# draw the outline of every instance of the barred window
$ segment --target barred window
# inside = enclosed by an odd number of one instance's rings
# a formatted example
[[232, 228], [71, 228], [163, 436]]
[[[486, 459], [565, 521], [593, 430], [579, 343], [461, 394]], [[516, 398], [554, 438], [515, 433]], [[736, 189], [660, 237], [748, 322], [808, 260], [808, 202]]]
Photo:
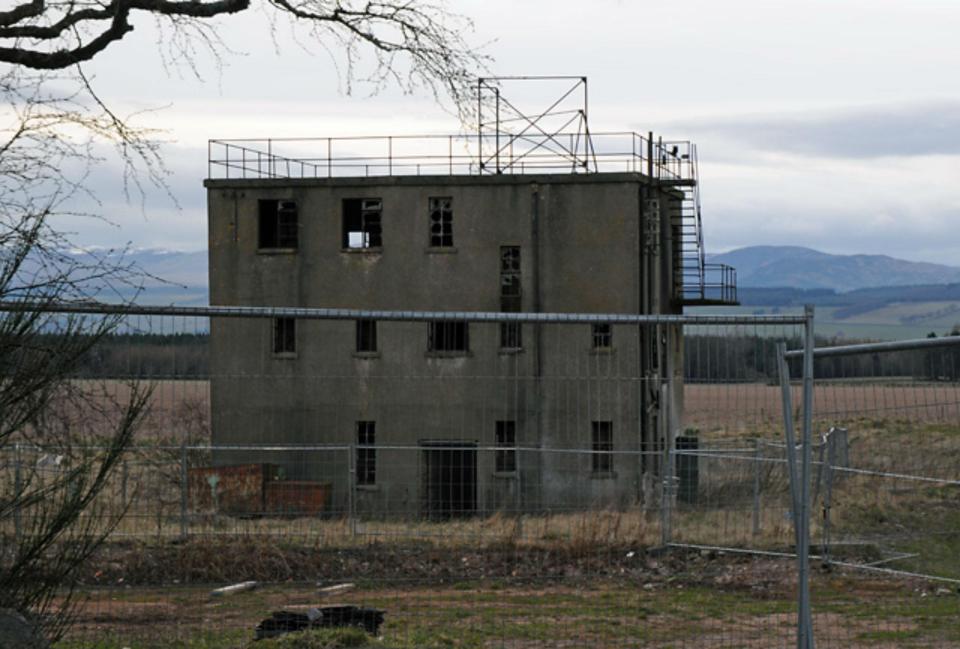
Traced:
[[469, 351], [468, 330], [468, 323], [463, 321], [434, 321], [428, 323], [428, 350], [432, 352], [465, 352]]
[[612, 325], [607, 323], [592, 324], [592, 345], [594, 349], [608, 349], [612, 347]]
[[522, 332], [521, 323], [517, 322], [504, 322], [500, 324], [500, 345], [501, 349], [512, 350], [518, 350], [522, 348]]

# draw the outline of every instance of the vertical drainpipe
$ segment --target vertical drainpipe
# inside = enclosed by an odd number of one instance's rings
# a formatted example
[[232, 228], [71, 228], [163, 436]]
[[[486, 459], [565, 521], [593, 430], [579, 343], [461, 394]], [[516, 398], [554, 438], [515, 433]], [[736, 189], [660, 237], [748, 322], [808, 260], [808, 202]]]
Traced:
[[[646, 462], [643, 453], [648, 401], [647, 396], [647, 387], [643, 379], [646, 373], [649, 361], [648, 356], [648, 341], [643, 325], [638, 325], [638, 350], [637, 355], [638, 373], [641, 380], [637, 382], [637, 402], [638, 406], [637, 421], [637, 448], [642, 452], [638, 454], [637, 473], [639, 482], [638, 489], [638, 500], [644, 499], [644, 470]], [[648, 313], [648, 299], [646, 287], [646, 273], [644, 267], [646, 256], [645, 252], [646, 240], [644, 227], [645, 207], [648, 194], [646, 187], [640, 183], [638, 187], [637, 253], [637, 276], [638, 306], [640, 315]]]
[[[542, 311], [541, 292], [540, 243], [540, 231], [539, 227], [540, 211], [540, 195], [538, 183], [531, 183], [531, 231], [533, 298], [532, 311], [538, 313]], [[534, 387], [536, 408], [536, 448], [543, 448], [543, 414], [542, 359], [543, 344], [542, 337], [542, 325], [536, 322], [533, 326], [534, 336]], [[536, 464], [538, 492], [536, 506], [541, 507], [543, 503], [543, 457], [540, 453]]]

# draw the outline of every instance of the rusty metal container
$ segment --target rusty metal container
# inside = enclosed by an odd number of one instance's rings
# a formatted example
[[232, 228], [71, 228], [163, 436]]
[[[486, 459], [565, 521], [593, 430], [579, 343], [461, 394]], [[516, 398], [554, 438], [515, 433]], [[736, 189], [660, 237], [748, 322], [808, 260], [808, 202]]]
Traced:
[[288, 516], [316, 516], [326, 512], [329, 506], [332, 485], [328, 482], [302, 481], [293, 481], [285, 480], [267, 482], [265, 490], [265, 510], [270, 514], [276, 514]]
[[188, 472], [188, 481], [191, 506], [193, 510], [245, 516], [261, 515], [266, 512], [266, 486], [276, 481], [279, 476], [278, 465], [268, 464], [245, 464], [239, 465], [191, 468]]

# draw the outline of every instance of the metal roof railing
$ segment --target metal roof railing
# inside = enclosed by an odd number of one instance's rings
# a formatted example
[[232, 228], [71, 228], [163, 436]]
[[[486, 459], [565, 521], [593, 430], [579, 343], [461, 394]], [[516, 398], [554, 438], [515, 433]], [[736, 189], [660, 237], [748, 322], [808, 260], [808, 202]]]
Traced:
[[[457, 135], [406, 135], [312, 138], [215, 139], [208, 141], [208, 179], [310, 178], [439, 175], [472, 175], [491, 174], [489, 168], [481, 169], [479, 153], [482, 147], [492, 146], [494, 135], [461, 134]], [[514, 138], [501, 154], [510, 174], [584, 173], [601, 172], [635, 172], [663, 181], [678, 182], [693, 182], [695, 178], [694, 159], [691, 142], [654, 140], [651, 135], [628, 131], [591, 133], [595, 164], [588, 170], [569, 153], [576, 149], [579, 133], [531, 134]]]

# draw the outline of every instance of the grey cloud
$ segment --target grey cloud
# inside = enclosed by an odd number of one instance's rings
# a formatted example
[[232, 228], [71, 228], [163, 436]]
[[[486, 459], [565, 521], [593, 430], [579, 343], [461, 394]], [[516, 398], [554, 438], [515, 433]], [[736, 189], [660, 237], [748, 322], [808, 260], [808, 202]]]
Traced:
[[736, 141], [756, 150], [835, 158], [870, 158], [888, 156], [960, 155], [960, 102], [938, 102], [822, 112], [794, 113], [775, 116], [767, 115], [678, 123], [671, 130], [695, 132], [700, 138], [717, 136]]

